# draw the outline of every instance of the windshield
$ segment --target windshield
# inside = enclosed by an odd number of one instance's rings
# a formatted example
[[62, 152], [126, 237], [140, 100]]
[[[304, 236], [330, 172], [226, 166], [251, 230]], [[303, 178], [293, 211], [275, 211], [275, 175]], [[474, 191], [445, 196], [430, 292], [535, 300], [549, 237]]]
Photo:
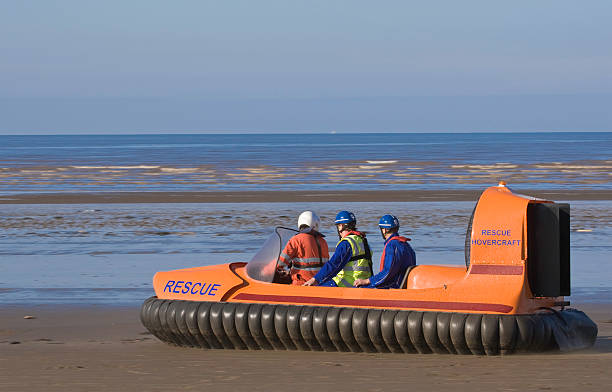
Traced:
[[247, 274], [253, 279], [266, 282], [272, 282], [274, 279], [276, 268], [281, 251], [282, 251], [287, 243], [298, 231], [282, 227], [276, 227], [271, 236], [267, 239], [262, 247], [247, 264]]

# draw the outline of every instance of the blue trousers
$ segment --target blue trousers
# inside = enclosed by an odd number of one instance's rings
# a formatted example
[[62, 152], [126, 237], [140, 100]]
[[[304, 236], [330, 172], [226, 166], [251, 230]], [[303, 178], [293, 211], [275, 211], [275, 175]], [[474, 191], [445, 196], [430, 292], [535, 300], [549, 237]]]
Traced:
[[336, 283], [331, 279], [328, 280], [321, 284], [319, 284], [319, 286], [324, 287], [338, 287]]

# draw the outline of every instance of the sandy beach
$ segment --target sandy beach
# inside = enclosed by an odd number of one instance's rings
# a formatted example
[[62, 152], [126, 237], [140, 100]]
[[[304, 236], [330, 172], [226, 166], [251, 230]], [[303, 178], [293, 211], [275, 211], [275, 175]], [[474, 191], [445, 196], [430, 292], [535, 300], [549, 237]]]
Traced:
[[217, 391], [268, 390], [282, 390], [307, 391], [332, 389], [340, 391], [359, 390], [375, 391], [408, 390], [430, 391], [451, 389], [459, 391], [490, 390], [548, 390], [565, 391], [608, 390], [612, 363], [612, 304], [581, 304], [576, 307], [585, 311], [599, 326], [599, 335], [594, 348], [578, 352], [495, 357], [431, 355], [364, 354], [311, 352], [206, 350], [175, 347], [164, 344], [148, 333], [139, 321], [139, 309], [135, 307], [4, 306], [0, 311], [0, 390], [11, 391], [148, 391], [203, 390], [212, 387]]
[[[229, 203], [310, 202], [385, 202], [406, 201], [410, 202], [419, 201], [476, 201], [482, 191], [464, 190], [386, 190], [382, 191], [354, 190], [338, 190], [334, 191], [314, 190], [305, 190], [301, 191], [245, 191], [223, 192], [129, 192], [67, 193], [37, 193], [4, 195], [0, 197], [0, 204], [92, 204], [115, 203]], [[513, 192], [551, 200], [612, 200], [612, 190], [571, 190], [567, 189], [551, 190], [524, 190], [512, 188]]]

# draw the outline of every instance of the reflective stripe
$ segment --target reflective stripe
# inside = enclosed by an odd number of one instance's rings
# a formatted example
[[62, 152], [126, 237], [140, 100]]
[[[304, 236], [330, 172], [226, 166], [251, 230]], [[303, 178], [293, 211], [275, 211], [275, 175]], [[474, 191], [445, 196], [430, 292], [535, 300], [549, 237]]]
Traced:
[[283, 252], [282, 254], [281, 252], [280, 258], [286, 260], [286, 261], [291, 260], [291, 257], [287, 254]]
[[319, 271], [321, 267], [319, 266], [313, 266], [311, 267], [306, 267], [292, 268], [292, 271], [314, 271], [318, 272]]
[[319, 263], [316, 264], [312, 264], [296, 265], [294, 262], [293, 267], [295, 269], [308, 269], [315, 268], [319, 269], [324, 265]]
[[318, 269], [322, 268], [323, 264], [319, 264], [301, 265], [296, 265], [294, 264], [292, 268], [297, 270], [302, 269]]
[[315, 263], [319, 264], [320, 262], [322, 265], [321, 261], [325, 262], [329, 259], [325, 258], [321, 258], [317, 257], [315, 258], [295, 258], [293, 259], [294, 263]]
[[343, 270], [348, 271], [363, 271], [368, 272], [370, 271], [370, 267], [368, 266], [364, 266], [355, 265], [351, 266], [348, 266]]

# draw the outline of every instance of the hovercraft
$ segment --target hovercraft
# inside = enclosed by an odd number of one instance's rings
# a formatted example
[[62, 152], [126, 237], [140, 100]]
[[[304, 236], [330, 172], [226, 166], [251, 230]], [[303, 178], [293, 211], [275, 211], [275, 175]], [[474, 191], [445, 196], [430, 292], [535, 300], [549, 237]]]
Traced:
[[570, 211], [568, 205], [516, 194], [501, 183], [482, 192], [471, 217], [466, 234], [466, 266], [417, 265], [407, 271], [402, 288], [385, 290], [364, 288], [308, 287], [275, 283], [276, 264], [281, 250], [294, 232], [288, 229], [278, 228], [251, 261], [161, 272], [156, 273], [153, 280], [156, 296], [146, 299], [141, 309], [141, 321], [148, 330], [161, 340], [171, 344], [209, 349], [346, 351], [359, 352], [434, 353], [493, 355], [554, 350], [567, 351], [592, 347], [597, 336], [597, 326], [584, 312], [568, 308], [569, 303], [564, 297], [570, 295]]

